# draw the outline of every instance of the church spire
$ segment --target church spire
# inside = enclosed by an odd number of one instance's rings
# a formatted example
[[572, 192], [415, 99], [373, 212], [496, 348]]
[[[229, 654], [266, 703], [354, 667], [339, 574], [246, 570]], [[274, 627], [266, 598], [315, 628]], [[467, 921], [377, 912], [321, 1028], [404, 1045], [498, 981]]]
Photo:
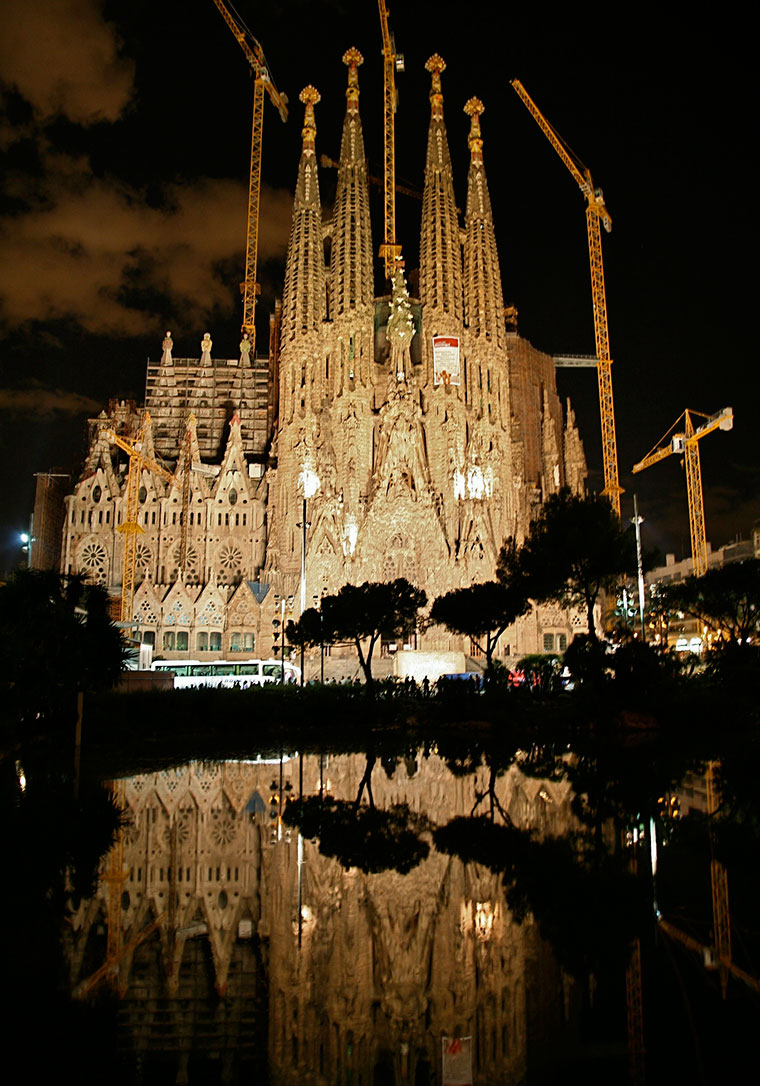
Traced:
[[364, 59], [357, 49], [351, 47], [343, 56], [343, 62], [348, 68], [347, 108], [344, 122], [337, 182], [331, 256], [330, 315], [333, 320], [358, 306], [371, 306], [374, 292], [372, 250], [366, 159], [358, 102], [359, 98], [358, 69]]
[[436, 316], [445, 314], [460, 322], [462, 318], [462, 273], [460, 240], [451, 161], [443, 115], [443, 99], [440, 74], [446, 69], [445, 61], [436, 53], [428, 59], [425, 66], [432, 78], [430, 99], [431, 107], [424, 186], [420, 256], [420, 300], [427, 308], [428, 320], [436, 310]]
[[464, 268], [465, 302], [465, 321], [472, 335], [485, 338], [501, 347], [505, 345], [505, 323], [502, 287], [491, 205], [483, 162], [483, 144], [479, 119], [484, 110], [483, 102], [473, 97], [465, 104], [464, 111], [471, 117], [471, 127], [468, 141], [471, 154], [465, 221]]
[[281, 341], [284, 347], [298, 335], [318, 330], [325, 316], [325, 283], [321, 212], [315, 147], [316, 127], [313, 106], [320, 101], [320, 93], [312, 86], [306, 86], [299, 96], [305, 107], [304, 127], [302, 131], [303, 145], [298, 174], [287, 257], [283, 303]]

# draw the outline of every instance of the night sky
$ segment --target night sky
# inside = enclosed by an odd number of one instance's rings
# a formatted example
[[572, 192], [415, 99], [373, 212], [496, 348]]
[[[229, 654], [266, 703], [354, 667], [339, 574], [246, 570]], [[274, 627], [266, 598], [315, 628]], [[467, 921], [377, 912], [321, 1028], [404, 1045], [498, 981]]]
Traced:
[[[589, 167], [613, 217], [613, 232], [603, 238], [624, 518], [636, 489], [648, 547], [690, 554], [684, 472], [675, 456], [634, 478], [630, 470], [687, 407], [710, 413], [730, 404], [736, 415], [734, 431], [709, 435], [701, 445], [708, 537], [715, 547], [750, 532], [760, 513], [760, 457], [756, 435], [753, 257], [757, 218], [749, 164], [755, 98], [744, 8], [711, 9], [711, 25], [645, 5], [523, 12], [517, 6], [389, 0], [391, 25], [407, 68], [398, 78], [397, 180], [422, 190], [429, 110], [427, 58], [435, 51], [445, 58], [444, 107], [460, 208], [465, 204], [469, 122], [461, 108], [472, 94], [483, 98], [484, 157], [494, 211], [506, 303], [519, 306], [519, 332], [547, 353], [595, 353], [583, 198], [577, 186], [508, 83], [516, 75], [561, 135]], [[245, 58], [211, 0], [28, 0], [0, 8], [1, 135], [3, 158], [0, 281], [0, 571], [22, 560], [16, 536], [29, 523], [36, 471], [75, 470], [84, 451], [85, 420], [115, 396], [143, 400], [146, 357], [158, 360], [164, 331], [172, 329], [176, 356], [199, 357], [202, 333], [211, 331], [218, 358], [237, 354], [253, 85]], [[292, 103], [286, 126], [266, 103], [260, 260], [259, 345], [265, 346], [271, 302], [282, 290], [283, 265], [301, 138], [300, 89], [309, 82], [319, 88], [317, 152], [337, 159], [345, 104], [344, 49], [355, 44], [363, 54], [360, 104], [371, 173], [382, 176], [382, 61], [379, 17], [375, 0], [269, 3], [238, 0], [238, 9], [263, 45], [275, 81]], [[597, 388], [593, 369], [558, 373], [560, 394], [572, 398], [586, 447], [592, 490], [602, 487]], [[417, 265], [421, 203], [397, 197], [398, 233], [409, 270]], [[321, 193], [326, 215], [334, 195], [335, 171], [322, 170]], [[382, 235], [380, 189], [374, 189], [374, 249]]]

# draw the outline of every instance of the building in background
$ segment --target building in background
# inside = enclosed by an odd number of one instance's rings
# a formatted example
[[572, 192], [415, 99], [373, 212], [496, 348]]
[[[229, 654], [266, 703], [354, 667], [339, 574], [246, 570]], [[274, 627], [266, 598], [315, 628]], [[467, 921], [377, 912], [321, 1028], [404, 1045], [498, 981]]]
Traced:
[[[302, 92], [305, 112], [282, 305], [272, 318], [268, 357], [253, 357], [245, 336], [234, 359], [213, 358], [211, 336], [203, 335], [199, 359], [174, 359], [171, 334], [164, 339], [161, 363], [148, 365], [145, 404], [150, 420], [133, 403], [115, 402], [93, 424], [86, 469], [67, 500], [61, 568], [86, 573], [118, 594], [122, 584], [127, 457], [107, 440], [108, 428], [140, 444], [143, 455], [166, 463], [174, 481], [143, 466], [140, 482], [133, 622], [159, 655], [270, 654], [277, 600], [292, 600], [294, 615], [345, 584], [405, 577], [426, 590], [430, 599], [450, 589], [493, 578], [500, 548], [507, 537], [523, 538], [540, 502], [566, 485], [582, 493], [587, 473], [583, 449], [570, 404], [564, 414], [556, 389], [554, 360], [517, 334], [513, 313], [505, 312], [480, 123], [484, 105], [475, 98], [468, 101], [470, 162], [464, 223], [460, 223], [443, 111], [442, 59], [434, 55], [427, 64], [432, 79], [420, 246], [419, 299], [410, 296], [402, 265], [395, 270], [389, 293], [376, 297], [366, 161], [359, 107], [358, 50], [347, 51], [348, 90], [333, 218], [325, 225], [320, 204], [315, 111], [320, 96], [313, 87]], [[572, 637], [573, 623], [566, 613], [550, 608], [533, 612], [503, 638], [504, 656], [560, 648]], [[449, 649], [453, 640], [438, 628], [428, 633], [426, 648]]]

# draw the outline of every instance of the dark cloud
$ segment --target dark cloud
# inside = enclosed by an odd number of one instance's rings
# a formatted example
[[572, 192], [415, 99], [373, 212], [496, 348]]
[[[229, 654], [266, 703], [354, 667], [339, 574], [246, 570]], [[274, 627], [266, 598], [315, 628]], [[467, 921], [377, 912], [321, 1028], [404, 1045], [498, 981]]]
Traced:
[[[165, 193], [167, 210], [150, 207], [141, 194], [116, 181], [92, 178], [83, 162], [68, 162], [69, 171], [50, 174], [41, 188], [38, 206], [5, 220], [2, 231], [5, 258], [0, 268], [0, 320], [6, 331], [39, 320], [74, 319], [85, 332], [137, 336], [154, 329], [157, 316], [143, 300], [152, 293], [161, 300], [162, 311], [190, 312], [204, 319], [216, 311], [232, 312], [237, 300], [229, 276], [222, 278], [221, 265], [234, 256], [242, 264], [247, 193], [244, 184], [229, 180], [200, 180], [193, 184], [169, 186]], [[260, 260], [283, 255], [286, 248], [290, 214], [290, 196], [286, 191], [265, 189], [262, 194], [262, 224], [259, 241]], [[139, 309], [129, 305], [128, 293], [138, 278], [142, 300]]]
[[0, 389], [0, 411], [24, 416], [24, 418], [41, 417], [49, 417], [56, 414], [69, 415], [93, 414], [101, 410], [102, 405], [90, 398], [81, 394], [61, 389], [48, 387], [39, 382], [31, 382], [26, 388]]
[[78, 124], [86, 125], [118, 119], [128, 106], [133, 93], [134, 64], [120, 55], [120, 40], [114, 28], [103, 17], [103, 3], [97, 0], [25, 0], [23, 3], [8, 3], [0, 7], [0, 70], [5, 84], [20, 93], [32, 107], [36, 118], [44, 120], [60, 115]]

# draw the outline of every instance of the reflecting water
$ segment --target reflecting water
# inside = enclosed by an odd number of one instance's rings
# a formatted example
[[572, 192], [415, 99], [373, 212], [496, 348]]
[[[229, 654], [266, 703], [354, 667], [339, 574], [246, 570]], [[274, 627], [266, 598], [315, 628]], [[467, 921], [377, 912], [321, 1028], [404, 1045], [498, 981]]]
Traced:
[[[455, 777], [439, 755], [413, 752], [390, 763], [358, 755], [285, 757], [272, 763], [195, 764], [123, 781], [123, 801], [130, 815], [119, 858], [116, 849], [95, 899], [82, 903], [71, 919], [67, 936], [72, 985], [85, 987], [104, 957], [109, 927], [121, 991], [120, 1047], [144, 1081], [241, 1081], [254, 1072], [275, 1082], [438, 1082], [455, 1061], [442, 1065], [443, 1038], [465, 1038], [460, 1059], [470, 1054], [475, 1082], [523, 1082], [532, 1070], [567, 1059], [577, 1044], [586, 988], [561, 969], [530, 914], [518, 924], [507, 903], [500, 873], [434, 847], [433, 829], [484, 811], [493, 824], [533, 830], [537, 839], [565, 832], [574, 825], [568, 782], [530, 778], [513, 766], [495, 781], [485, 766]], [[370, 826], [365, 835], [366, 854], [347, 868], [283, 819], [287, 797], [294, 797], [289, 821], [298, 820], [301, 796], [320, 796], [328, 812], [346, 800], [370, 817], [393, 811], [405, 824], [380, 839]], [[421, 844], [411, 857], [402, 837], [405, 832]], [[396, 863], [411, 870], [375, 870]]]
[[[680, 777], [686, 761], [667, 742], [658, 750], [635, 731], [618, 742], [591, 740], [572, 753], [564, 743], [519, 749], [449, 736], [446, 747], [404, 748], [403, 740], [367, 754], [290, 753], [268, 760], [195, 763], [118, 782], [117, 797], [126, 814], [124, 832], [104, 863], [96, 895], [69, 908], [63, 931], [70, 988], [97, 1005], [109, 991], [117, 991], [111, 1079], [127, 1083], [444, 1083], [662, 1082], [684, 1068], [697, 1082], [709, 1069], [739, 1068], [759, 1007], [752, 962], [760, 943], [746, 909], [755, 910], [755, 867], [740, 860], [758, 851], [746, 812], [720, 847], [732, 863], [730, 911], [722, 919], [737, 933], [729, 966], [721, 963], [710, 894], [725, 876], [708, 825], [718, 780], [696, 774], [666, 792], [662, 782]], [[732, 808], [747, 812], [734, 790]], [[723, 785], [736, 783], [736, 762]]]

